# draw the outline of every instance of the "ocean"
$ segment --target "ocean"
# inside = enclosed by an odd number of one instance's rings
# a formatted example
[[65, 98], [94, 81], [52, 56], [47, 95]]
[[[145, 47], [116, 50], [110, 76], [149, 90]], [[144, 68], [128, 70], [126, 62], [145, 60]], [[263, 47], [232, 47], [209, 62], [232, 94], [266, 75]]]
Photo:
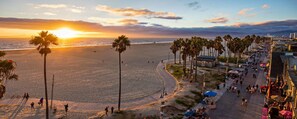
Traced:
[[[111, 45], [112, 41], [113, 43], [114, 38], [77, 38], [73, 39], [59, 40], [59, 45], [57, 46], [50, 46], [53, 47], [57, 48], [64, 47], [75, 47], [94, 46], [98, 46]], [[0, 38], [0, 50], [5, 50], [3, 51], [12, 50], [19, 50], [30, 49], [34, 49], [36, 46], [29, 44], [29, 42], [30, 38], [24, 39], [26, 38]], [[130, 40], [131, 44], [142, 44], [161, 43], [170, 43], [176, 39], [177, 38], [132, 38], [128, 40]]]

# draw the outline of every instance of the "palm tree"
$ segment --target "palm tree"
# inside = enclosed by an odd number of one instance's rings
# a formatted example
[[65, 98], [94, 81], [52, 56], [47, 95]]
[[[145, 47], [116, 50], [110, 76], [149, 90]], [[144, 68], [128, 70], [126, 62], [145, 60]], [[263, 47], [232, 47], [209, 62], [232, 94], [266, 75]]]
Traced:
[[179, 51], [179, 64], [181, 64], [181, 58], [182, 50], [181, 52], [182, 48], [181, 49], [182, 46], [183, 38], [180, 38], [176, 40], [176, 45]]
[[34, 45], [37, 46], [37, 49], [42, 56], [43, 56], [44, 60], [44, 80], [45, 90], [46, 106], [46, 119], [49, 119], [48, 100], [47, 89], [46, 68], [46, 58], [49, 53], [51, 53], [51, 49], [49, 47], [51, 44], [56, 45], [58, 45], [58, 37], [57, 37], [54, 35], [47, 32], [49, 31], [41, 31], [38, 36], [33, 36], [29, 43]]
[[119, 90], [118, 105], [118, 111], [120, 111], [121, 97], [121, 53], [125, 51], [128, 45], [129, 47], [130, 45], [130, 41], [127, 39], [129, 38], [124, 35], [119, 36], [117, 39], [116, 38], [112, 44], [112, 48], [116, 48], [115, 49], [119, 54]]
[[174, 62], [176, 65], [176, 53], [179, 49], [178, 48], [178, 42], [176, 39], [171, 46], [170, 48], [172, 52], [174, 55]]
[[198, 56], [202, 50], [203, 45], [203, 41], [202, 38], [198, 37], [192, 37], [191, 47], [193, 52], [194, 52], [195, 56], [195, 64], [196, 62], [195, 67], [195, 75], [194, 79], [197, 80], [197, 75], [198, 67], [197, 63], [198, 65], [197, 58]]
[[182, 41], [182, 47], [181, 51], [182, 55], [182, 58], [184, 62], [183, 67], [184, 75], [187, 76], [186, 69], [187, 71], [186, 64], [187, 56], [188, 56], [190, 51], [190, 47], [191, 41], [188, 39], [186, 39]]
[[[223, 38], [225, 41], [225, 51], [228, 53], [228, 57], [230, 57], [230, 54], [228, 49], [227, 44], [231, 39], [232, 41], [232, 36], [228, 34], [229, 35], [225, 35]], [[226, 58], [226, 54], [225, 52], [225, 56]]]
[[[16, 67], [16, 63], [14, 61], [10, 60], [0, 60], [0, 100], [3, 97], [6, 91], [5, 82], [8, 80], [16, 80], [18, 79], [18, 75], [16, 75], [14, 71]], [[0, 58], [4, 56], [5, 56], [6, 53], [2, 51], [0, 51]]]

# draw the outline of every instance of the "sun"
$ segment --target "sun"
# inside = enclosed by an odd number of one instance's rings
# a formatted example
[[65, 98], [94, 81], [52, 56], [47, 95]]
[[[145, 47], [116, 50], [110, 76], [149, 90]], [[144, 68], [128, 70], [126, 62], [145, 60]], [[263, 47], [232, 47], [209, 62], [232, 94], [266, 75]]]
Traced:
[[60, 29], [59, 29], [52, 31], [54, 35], [55, 35], [60, 38], [66, 38], [64, 39], [68, 38], [72, 38], [77, 37], [78, 33], [79, 32], [68, 28], [62, 28]]

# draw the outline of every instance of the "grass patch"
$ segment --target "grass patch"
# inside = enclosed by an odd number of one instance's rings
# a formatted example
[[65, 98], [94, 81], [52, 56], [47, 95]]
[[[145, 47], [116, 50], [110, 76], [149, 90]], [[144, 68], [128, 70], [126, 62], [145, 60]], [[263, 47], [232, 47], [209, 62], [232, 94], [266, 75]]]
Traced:
[[196, 104], [194, 102], [187, 100], [183, 98], [177, 98], [175, 101], [176, 103], [183, 106], [187, 108], [190, 108], [194, 106]]
[[175, 77], [178, 79], [181, 79], [183, 75], [183, 66], [182, 65], [174, 64], [170, 64], [166, 65], [167, 70]]

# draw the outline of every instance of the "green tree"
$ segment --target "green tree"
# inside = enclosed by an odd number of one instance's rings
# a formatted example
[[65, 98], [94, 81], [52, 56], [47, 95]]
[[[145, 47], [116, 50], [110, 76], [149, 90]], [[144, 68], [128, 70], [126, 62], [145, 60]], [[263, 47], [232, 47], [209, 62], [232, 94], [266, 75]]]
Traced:
[[44, 60], [44, 79], [45, 91], [46, 107], [46, 119], [49, 119], [49, 114], [48, 103], [47, 86], [46, 68], [46, 58], [49, 53], [51, 53], [51, 49], [49, 47], [51, 44], [56, 45], [58, 45], [58, 37], [57, 37], [54, 35], [47, 32], [49, 31], [41, 31], [38, 36], [33, 36], [29, 43], [34, 45], [37, 46], [37, 49], [42, 56], [43, 56]]
[[[16, 63], [14, 61], [10, 60], [0, 60], [0, 100], [3, 97], [6, 91], [5, 82], [8, 80], [16, 80], [18, 79], [18, 75], [16, 75], [14, 71], [16, 67]], [[0, 51], [0, 58], [4, 56], [5, 56], [6, 53], [2, 51]]]
[[127, 39], [129, 38], [124, 35], [119, 36], [117, 39], [116, 38], [112, 44], [112, 48], [116, 48], [115, 49], [119, 54], [118, 53], [119, 57], [119, 90], [118, 105], [118, 111], [120, 111], [121, 99], [121, 53], [125, 51], [126, 50], [129, 45], [130, 47], [130, 41]]
[[197, 58], [198, 56], [202, 50], [203, 45], [203, 41], [202, 38], [198, 37], [192, 37], [191, 48], [191, 49], [195, 56], [195, 74], [194, 79], [197, 80], [197, 75], [198, 67], [197, 63], [198, 65]]
[[174, 62], [176, 65], [176, 54], [179, 49], [178, 45], [178, 41], [176, 40], [175, 40], [170, 47], [171, 50], [174, 55]]

